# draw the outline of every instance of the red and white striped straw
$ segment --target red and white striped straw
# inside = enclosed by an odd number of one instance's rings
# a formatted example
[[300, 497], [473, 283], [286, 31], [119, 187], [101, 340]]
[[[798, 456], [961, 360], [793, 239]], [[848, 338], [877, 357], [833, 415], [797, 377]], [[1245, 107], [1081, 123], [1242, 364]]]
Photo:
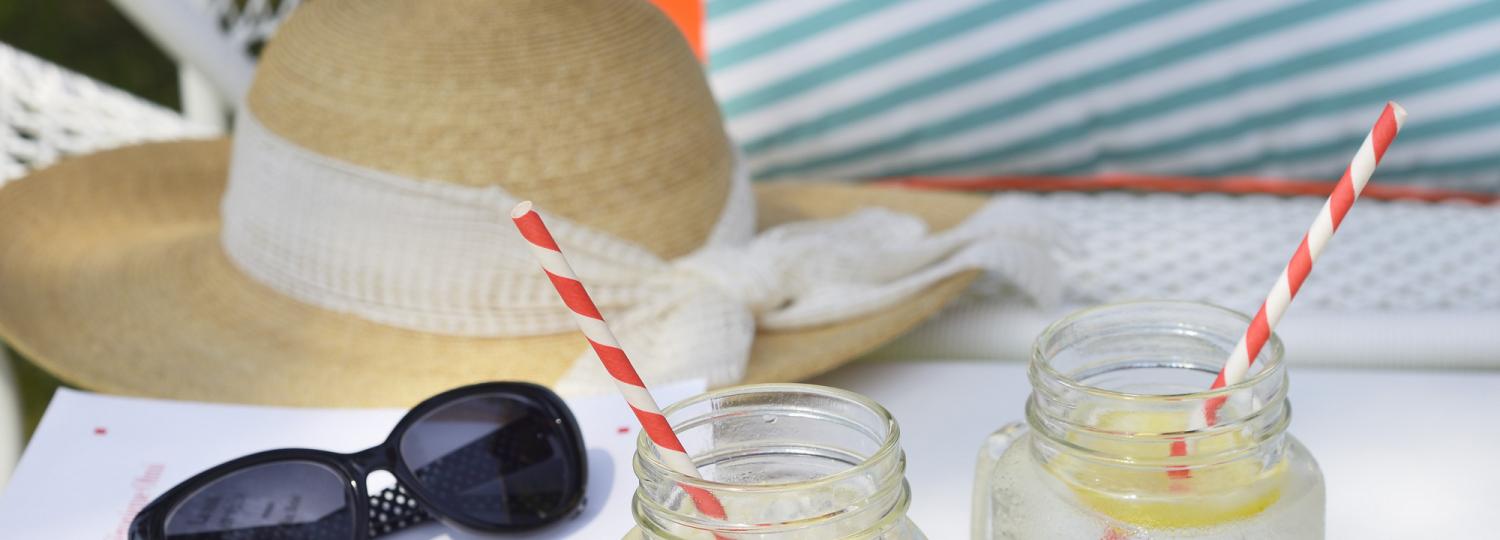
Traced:
[[[617, 388], [656, 447], [658, 455], [665, 464], [677, 473], [696, 478], [702, 478], [695, 465], [686, 453], [682, 444], [595, 305], [530, 201], [518, 203], [511, 213], [511, 217], [522, 235], [533, 248], [533, 253], [561, 298], [572, 313], [581, 331], [615, 382]], [[718, 519], [725, 519], [725, 511], [721, 503], [710, 493], [694, 486], [682, 485], [702, 514]]]
[[[1368, 182], [1380, 160], [1404, 123], [1407, 112], [1395, 102], [1388, 102], [1379, 117], [1275, 284], [1213, 383], [1210, 389], [1217, 389], [1240, 382], [1269, 338], [1272, 332], [1312, 269], [1313, 265]], [[1192, 416], [1194, 425], [1199, 418], [1209, 426], [1216, 424], [1218, 411], [1227, 400], [1227, 396], [1218, 396], [1205, 403], [1202, 417]], [[1178, 438], [1170, 445], [1170, 456], [1185, 456], [1188, 452], [1185, 440]], [[1167, 471], [1169, 478], [1178, 479], [1191, 477], [1191, 469], [1175, 466]], [[1106, 537], [1114, 533], [1107, 531]]]
[[[1313, 265], [1364, 188], [1387, 149], [1398, 134], [1408, 113], [1396, 102], [1388, 102], [1376, 122], [1275, 284], [1245, 333], [1222, 368], [1210, 389], [1216, 389], [1241, 382], [1312, 269]], [[1214, 425], [1218, 410], [1226, 399], [1222, 397], [1210, 400], [1205, 409], [1207, 424]]]

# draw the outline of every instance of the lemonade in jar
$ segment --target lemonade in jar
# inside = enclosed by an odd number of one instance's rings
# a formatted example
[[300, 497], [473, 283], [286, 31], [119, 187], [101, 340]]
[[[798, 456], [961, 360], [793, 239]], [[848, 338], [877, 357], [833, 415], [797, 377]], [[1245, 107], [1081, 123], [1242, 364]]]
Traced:
[[1291, 415], [1281, 344], [1273, 335], [1241, 382], [1210, 391], [1209, 386], [1250, 321], [1240, 314], [1205, 304], [1186, 302], [1139, 302], [1104, 306], [1081, 311], [1053, 324], [1036, 340], [1029, 372], [1033, 390], [1025, 408], [1025, 420], [1002, 428], [987, 440], [979, 454], [974, 496], [972, 537], [976, 539], [1320, 539], [1324, 529], [1324, 484], [1315, 459], [1287, 430]]

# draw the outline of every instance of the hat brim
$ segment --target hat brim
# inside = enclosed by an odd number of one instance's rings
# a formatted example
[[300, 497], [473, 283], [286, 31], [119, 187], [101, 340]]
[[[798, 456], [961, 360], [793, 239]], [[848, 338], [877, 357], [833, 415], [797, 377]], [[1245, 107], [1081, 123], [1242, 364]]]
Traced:
[[[346, 406], [406, 406], [448, 388], [485, 380], [518, 380], [550, 384], [558, 380], [583, 349], [584, 341], [575, 333], [508, 339], [442, 336], [400, 329], [313, 307], [278, 294], [241, 274], [219, 250], [219, 205], [227, 174], [229, 144], [222, 139], [144, 144], [71, 159], [3, 187], [0, 196], [0, 335], [22, 354], [71, 385], [104, 392], [164, 398], [285, 405]], [[896, 308], [843, 322], [793, 331], [760, 332], [752, 348], [746, 382], [796, 381], [828, 371], [911, 329], [962, 292], [976, 276], [973, 271], [946, 279]], [[915, 213], [937, 228], [952, 226], [983, 204], [979, 197], [818, 183], [778, 183], [757, 186], [760, 225], [836, 216], [870, 205]]]

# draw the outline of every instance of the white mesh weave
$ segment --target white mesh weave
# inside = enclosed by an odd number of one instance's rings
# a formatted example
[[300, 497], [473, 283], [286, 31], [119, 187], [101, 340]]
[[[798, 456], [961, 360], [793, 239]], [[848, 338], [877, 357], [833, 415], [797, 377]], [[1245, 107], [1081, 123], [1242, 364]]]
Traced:
[[[941, 316], [877, 354], [889, 358], [1028, 358], [1030, 343], [1045, 326], [1073, 309], [1100, 303], [1144, 299], [1201, 300], [1252, 314], [1260, 305], [1324, 200], [1317, 197], [1298, 197], [1101, 193], [1005, 195], [1034, 202], [1050, 217], [1066, 223], [1081, 248], [1063, 263], [1064, 306], [1041, 309], [1009, 294], [974, 296], [956, 304]], [[1446, 368], [1500, 367], [1500, 259], [1500, 205], [1364, 200], [1355, 204], [1276, 329], [1295, 365]]]
[[[1088, 303], [1147, 298], [1181, 298], [1211, 301], [1243, 311], [1255, 311], [1323, 203], [1321, 198], [1297, 197], [1153, 194], [1074, 194], [1025, 195], [1053, 217], [1067, 224], [1083, 245], [1082, 255], [1064, 265], [1069, 302]], [[1332, 311], [1467, 311], [1500, 309], [1500, 207], [1460, 203], [1360, 200], [1350, 212], [1295, 300], [1293, 310]]]
[[189, 123], [173, 112], [49, 63], [0, 43], [0, 183], [24, 175], [29, 171], [49, 164], [63, 156], [79, 154], [145, 141], [210, 136], [215, 132], [210, 128]]

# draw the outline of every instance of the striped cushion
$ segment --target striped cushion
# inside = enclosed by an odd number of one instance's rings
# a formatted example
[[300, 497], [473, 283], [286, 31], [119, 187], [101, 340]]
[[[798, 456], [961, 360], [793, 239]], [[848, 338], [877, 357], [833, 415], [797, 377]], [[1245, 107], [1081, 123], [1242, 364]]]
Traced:
[[1368, 4], [1360, 2], [1075, 0], [1062, 2], [955, 0], [709, 0], [706, 31], [712, 83], [732, 131], [759, 177], [806, 176], [864, 178], [900, 175], [1088, 174], [1110, 172], [1211, 176], [1246, 175], [1319, 179], [1337, 178], [1387, 98], [1400, 101], [1412, 115], [1382, 166], [1377, 180], [1500, 192], [1500, 3], [1432, 1]]

